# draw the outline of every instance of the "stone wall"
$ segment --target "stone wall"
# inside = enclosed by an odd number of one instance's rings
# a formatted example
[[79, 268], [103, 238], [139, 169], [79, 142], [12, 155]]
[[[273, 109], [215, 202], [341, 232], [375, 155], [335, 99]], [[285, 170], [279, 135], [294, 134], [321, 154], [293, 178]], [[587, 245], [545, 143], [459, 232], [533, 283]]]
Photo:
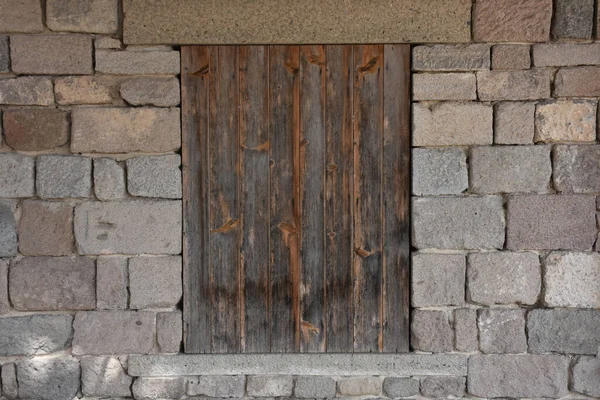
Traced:
[[[597, 120], [600, 91], [600, 42], [596, 42], [595, 0], [476, 0], [472, 7], [472, 44], [417, 44], [413, 49], [413, 226], [411, 347], [413, 351], [384, 372], [360, 362], [351, 372], [313, 375], [310, 369], [287, 374], [227, 373], [197, 372], [180, 356], [182, 333], [181, 308], [181, 215], [179, 49], [160, 43], [125, 45], [121, 27], [136, 15], [123, 13], [120, 0], [0, 0], [0, 110], [2, 116], [0, 158], [0, 331], [1, 399], [137, 398], [274, 397], [322, 398], [343, 397], [600, 398], [600, 261], [597, 218], [600, 190], [600, 149]], [[173, 375], [176, 362], [183, 372]]]

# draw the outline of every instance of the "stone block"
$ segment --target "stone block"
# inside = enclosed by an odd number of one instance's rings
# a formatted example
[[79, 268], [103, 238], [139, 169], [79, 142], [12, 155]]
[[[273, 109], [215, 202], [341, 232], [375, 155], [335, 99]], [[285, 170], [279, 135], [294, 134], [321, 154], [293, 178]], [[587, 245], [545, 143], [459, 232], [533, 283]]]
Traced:
[[0, 35], [0, 72], [9, 72], [10, 70], [9, 44], [8, 40], [8, 36]]
[[97, 301], [97, 309], [102, 310], [123, 310], [127, 308], [129, 296], [128, 285], [128, 273], [127, 258], [118, 256], [97, 257], [96, 293]]
[[3, 333], [0, 336], [0, 356], [39, 355], [48, 354], [65, 350], [71, 345], [72, 335], [72, 325], [73, 317], [69, 315], [54, 314], [50, 315], [37, 314], [33, 315], [0, 318], [0, 331]]
[[89, 74], [93, 73], [92, 42], [90, 36], [82, 35], [12, 35], [10, 41], [12, 71], [19, 74], [62, 75], [76, 75]]
[[545, 353], [552, 352], [568, 354], [582, 354], [595, 355], [600, 345], [600, 310], [537, 309], [529, 311], [527, 323], [529, 351], [533, 353]]
[[0, 380], [2, 381], [2, 392], [6, 397], [10, 399], [14, 399], [18, 397], [18, 383], [16, 373], [16, 367], [14, 363], [7, 363], [2, 365]]
[[242, 375], [226, 376], [202, 376], [189, 379], [187, 383], [187, 394], [191, 396], [205, 396], [215, 398], [244, 398], [245, 393], [246, 377]]
[[70, 77], [57, 78], [54, 83], [55, 96], [57, 104], [66, 105], [95, 104], [111, 104], [117, 96], [116, 82], [109, 79], [104, 79], [100, 77], [90, 76], [68, 76]]
[[497, 304], [519, 304], [532, 305], [536, 303], [541, 289], [541, 269], [538, 255], [530, 252], [495, 252], [493, 253], [473, 253], [468, 255], [467, 279], [468, 283], [467, 292], [469, 301], [479, 304], [491, 306]]
[[600, 166], [597, 161], [600, 159], [600, 146], [594, 145], [563, 145], [559, 146], [555, 146], [553, 155], [554, 167], [554, 185], [557, 190], [563, 192], [592, 193], [600, 191]]
[[173, 312], [165, 312], [157, 313], [156, 319], [157, 331], [157, 337], [158, 351], [162, 353], [178, 353], [181, 348], [183, 329], [182, 314], [178, 311]]
[[431, 376], [421, 379], [421, 392], [425, 397], [440, 398], [446, 398], [450, 397], [461, 398], [465, 395], [466, 377], [442, 376]]
[[104, 356], [100, 357], [89, 356], [81, 357], [82, 385], [82, 391], [84, 395], [92, 397], [102, 397], [106, 396], [121, 397], [127, 397], [131, 396], [131, 386], [133, 379], [127, 373], [121, 361], [117, 358]]
[[383, 391], [386, 396], [390, 398], [402, 398], [414, 396], [419, 394], [420, 383], [417, 379], [405, 377], [385, 377], [383, 384]]
[[463, 352], [469, 352], [478, 351], [478, 336], [477, 317], [477, 313], [475, 309], [463, 308], [465, 309], [455, 309], [454, 312], [455, 346], [456, 350]]
[[128, 201], [126, 202], [89, 202], [78, 205], [75, 210], [75, 236], [80, 254], [180, 254], [182, 246], [181, 233], [182, 206], [180, 201]]
[[495, 196], [485, 196], [483, 197], [442, 198], [414, 198], [412, 211], [413, 217], [413, 245], [418, 248], [463, 249], [483, 249], [504, 248], [504, 230], [505, 224], [502, 198]]
[[535, 109], [535, 103], [531, 102], [499, 102], [494, 105], [494, 142], [497, 144], [533, 144], [534, 133]]
[[491, 398], [495, 397], [538, 398], [559, 398], [568, 394], [567, 386], [569, 358], [558, 355], [528, 355], [477, 355], [470, 358], [468, 364], [468, 392], [473, 396]]
[[76, 397], [80, 384], [80, 367], [79, 362], [76, 358], [67, 356], [56, 358], [36, 358], [20, 361], [17, 365], [17, 374], [19, 385], [19, 397], [34, 400], [70, 400]]
[[533, 64], [537, 67], [557, 67], [600, 64], [600, 43], [549, 43], [545, 44], [538, 44], [533, 46]]
[[412, 68], [416, 71], [465, 71], [486, 70], [490, 70], [490, 45], [484, 44], [450, 45], [439, 44], [437, 45], [426, 45], [414, 47], [412, 53]]
[[581, 67], [568, 67], [559, 69], [555, 76], [555, 80], [554, 93], [555, 97], [596, 97], [600, 96], [600, 67], [596, 66], [583, 66]]
[[12, 208], [12, 204], [3, 200], [0, 204], [0, 257], [8, 257], [17, 255], [17, 228], [14, 214]]
[[554, 3], [554, 18], [552, 26], [552, 37], [555, 39], [591, 39], [593, 30], [594, 20], [594, 0], [559, 0]]
[[135, 399], [143, 400], [158, 399], [178, 399], [185, 394], [185, 381], [183, 377], [172, 377], [170, 378], [137, 378], [132, 387], [133, 394]]
[[122, 45], [121, 40], [106, 36], [104, 37], [96, 37], [95, 40], [94, 45], [95, 49], [122, 49]]
[[180, 105], [180, 86], [178, 78], [160, 78], [144, 77], [129, 80], [122, 83], [120, 87], [120, 93], [122, 98], [129, 104], [138, 106], [143, 105], [147, 105], [161, 107], [170, 107]]
[[4, 259], [0, 259], [0, 315], [6, 314], [10, 311], [11, 307], [9, 300], [8, 293], [8, 273], [9, 261]]
[[91, 181], [92, 167], [92, 158], [77, 156], [49, 155], [43, 155], [38, 157], [37, 161], [36, 188], [38, 196], [45, 199], [54, 198], [86, 198], [92, 196], [92, 185]]
[[491, 144], [493, 139], [493, 110], [491, 105], [479, 103], [441, 102], [443, 103], [413, 103], [413, 146], [443, 146], [466, 145], [480, 145]]
[[85, 152], [114, 153], [147, 152], [167, 152], [177, 150], [181, 145], [180, 113], [178, 108], [165, 109], [161, 108], [84, 108], [72, 110], [72, 127], [71, 150], [78, 153]]
[[4, 135], [7, 144], [15, 150], [28, 151], [35, 151], [48, 150], [65, 145], [68, 141], [69, 137], [69, 130], [68, 115], [67, 111], [52, 108], [38, 109], [28, 108], [26, 109], [8, 109], [3, 112]]
[[473, 6], [473, 32], [474, 40], [478, 42], [544, 42], [549, 40], [552, 12], [552, 0], [504, 0], [500, 2], [493, 0], [478, 0]]
[[318, 376], [299, 376], [296, 380], [294, 391], [295, 398], [309, 398], [313, 399], [332, 398], [336, 396], [336, 382], [332, 377]]
[[600, 308], [600, 253], [584, 253], [552, 252], [544, 261], [544, 304], [549, 307]]
[[171, 257], [134, 257], [129, 260], [129, 270], [130, 308], [135, 309], [158, 308], [169, 308], [173, 307], [180, 301], [182, 294], [182, 262], [181, 257], [177, 256]]
[[0, 0], [0, 8], [3, 12], [0, 16], [0, 32], [11, 32], [34, 33], [43, 31], [44, 27], [42, 21], [42, 14], [41, 3], [36, 0]]
[[468, 188], [468, 175], [466, 159], [466, 154], [462, 149], [456, 148], [416, 148], [412, 150], [412, 167], [413, 171], [412, 188], [413, 194], [420, 196], [427, 195], [460, 194]]
[[551, 71], [543, 69], [530, 69], [532, 70], [514, 71], [481, 71], [477, 73], [477, 83], [479, 99], [483, 101], [522, 100], [530, 100], [547, 99], [551, 97]]
[[444, 352], [448, 352], [453, 350], [454, 333], [448, 319], [446, 312], [442, 311], [414, 310], [412, 315], [411, 328], [411, 346], [414, 350], [437, 353]]
[[9, 286], [11, 301], [15, 309], [24, 311], [47, 310], [78, 310], [95, 309], [96, 303], [95, 288], [96, 284], [95, 279], [96, 272], [94, 259], [81, 257], [76, 258], [62, 257], [26, 257], [12, 264], [9, 275]]
[[594, 142], [596, 139], [596, 119], [597, 101], [593, 100], [557, 100], [536, 105], [536, 115], [535, 134], [534, 138], [536, 142]]
[[465, 301], [465, 277], [466, 263], [464, 255], [460, 254], [418, 253], [413, 255], [412, 260], [412, 303], [413, 307], [441, 306], [447, 305], [462, 305]]
[[93, 163], [94, 187], [94, 191], [97, 198], [101, 201], [122, 199], [126, 197], [125, 172], [123, 167], [115, 160], [111, 158], [95, 158]]
[[600, 397], [600, 378], [600, 358], [596, 357], [580, 357], [575, 363], [572, 369], [572, 389], [579, 393], [594, 397]]
[[338, 393], [343, 396], [353, 396], [376, 395], [380, 395], [382, 390], [382, 381], [380, 377], [351, 377], [347, 378], [342, 378], [337, 381]]
[[293, 385], [293, 377], [284, 375], [275, 375], [271, 376], [267, 375], [253, 375], [247, 377], [246, 391], [248, 396], [253, 397], [289, 397], [292, 395]]
[[492, 68], [495, 70], [523, 70], [531, 68], [531, 60], [530, 53], [531, 47], [528, 45], [522, 45], [508, 44], [506, 45], [495, 45], [492, 49]]
[[46, 23], [51, 31], [57, 31], [84, 32], [91, 33], [102, 33], [107, 34], [116, 33], [118, 28], [118, 0], [48, 0], [46, 4]]
[[54, 104], [54, 98], [52, 81], [44, 77], [33, 77], [26, 76], [9, 79], [0, 80], [0, 104], [9, 105], [35, 105], [46, 106]]
[[74, 330], [73, 348], [72, 352], [76, 355], [101, 355], [124, 354], [147, 354], [151, 352], [154, 346], [155, 330], [155, 317], [153, 312], [114, 311], [92, 311], [77, 313], [73, 324]]
[[516, 193], [520, 192], [547, 193], [549, 189], [552, 173], [552, 169], [550, 153], [550, 146], [538, 146], [479, 146], [471, 149], [470, 165], [471, 191], [475, 193], [487, 194], [502, 193]]
[[34, 167], [35, 163], [34, 158], [19, 154], [2, 153], [0, 156], [0, 197], [9, 198], [33, 197], [35, 193], [34, 174]]
[[419, 74], [413, 74], [412, 78], [413, 94], [413, 100], [476, 100], [476, 78], [474, 74], [470, 73], [421, 73]]
[[107, 74], [128, 75], [140, 75], [165, 74], [176, 75], [180, 73], [180, 56], [179, 51], [159, 51], [143, 52], [125, 51], [97, 50], [95, 55], [96, 65], [96, 72]]
[[519, 309], [480, 309], [478, 312], [478, 323], [480, 346], [480, 350], [484, 353], [522, 353], [527, 352], [527, 342], [525, 330], [525, 310]]
[[53, 256], [70, 255], [73, 251], [74, 238], [73, 235], [73, 207], [67, 203], [39, 201], [32, 200], [30, 201], [25, 201], [21, 203], [21, 215], [18, 226], [19, 242], [19, 249], [22, 254], [29, 256], [38, 256], [42, 255]]
[[595, 208], [595, 196], [579, 195], [523, 195], [509, 197], [508, 201], [507, 222], [507, 249], [512, 250], [543, 249], [550, 250], [557, 249], [590, 250], [596, 239]]
[[127, 169], [127, 185], [129, 193], [134, 196], [145, 197], [156, 197], [174, 199], [181, 198], [182, 194], [180, 164], [181, 166], [181, 155], [148, 156], [131, 158], [126, 161]]

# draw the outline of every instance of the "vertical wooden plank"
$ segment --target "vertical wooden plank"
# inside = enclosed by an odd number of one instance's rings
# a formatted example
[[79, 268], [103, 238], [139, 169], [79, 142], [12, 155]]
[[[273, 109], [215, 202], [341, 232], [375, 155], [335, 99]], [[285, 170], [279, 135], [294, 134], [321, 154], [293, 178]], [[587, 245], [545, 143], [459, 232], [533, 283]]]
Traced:
[[238, 75], [239, 69], [236, 46], [218, 46], [211, 53], [210, 72], [212, 79], [209, 91], [210, 100], [209, 143], [210, 191], [209, 197], [211, 226], [210, 241], [211, 283], [213, 312], [212, 317], [213, 353], [224, 353], [239, 352], [239, 236], [238, 184], [239, 166], [238, 101], [239, 89]]
[[241, 169], [240, 175], [242, 224], [241, 251], [242, 296], [241, 311], [241, 348], [242, 352], [265, 353], [270, 351], [269, 290], [269, 260], [270, 254], [269, 231], [269, 135], [268, 122], [268, 48], [264, 46], [239, 46], [240, 78], [240, 113]]
[[353, 241], [352, 231], [353, 223], [353, 129], [352, 125], [353, 49], [351, 45], [326, 46], [327, 67], [326, 108], [325, 124], [326, 130], [326, 241], [326, 282], [327, 328], [326, 338], [327, 344], [327, 352], [353, 352], [354, 328], [353, 319], [354, 313], [352, 279]]
[[211, 319], [209, 275], [209, 262], [210, 252], [209, 248], [208, 181], [208, 144], [209, 106], [208, 93], [209, 82], [208, 78], [210, 49], [204, 46], [185, 46], [181, 48], [182, 88], [182, 118], [183, 138], [182, 153], [183, 175], [183, 269], [185, 289], [184, 294], [184, 348], [186, 353], [205, 353], [211, 351]]
[[271, 149], [270, 215], [271, 221], [270, 232], [271, 252], [271, 352], [298, 352], [300, 342], [299, 315], [299, 232], [300, 228], [299, 219], [299, 81], [299, 46], [271, 46], [270, 50], [269, 71], [269, 125]]
[[354, 232], [354, 296], [355, 308], [354, 329], [355, 335], [354, 350], [358, 352], [379, 352], [382, 347], [381, 326], [382, 284], [382, 170], [383, 118], [383, 65], [384, 61], [382, 45], [357, 45], [354, 49], [355, 79], [354, 92], [354, 139], [355, 143], [354, 162], [355, 223]]
[[301, 46], [300, 51], [300, 107], [301, 111], [300, 146], [300, 179], [301, 217], [301, 279], [300, 307], [301, 317], [301, 352], [324, 352], [326, 343], [325, 318], [326, 309], [325, 286], [325, 206], [324, 194], [325, 184], [325, 156], [326, 152], [325, 135], [325, 122], [326, 56], [324, 46]]
[[384, 135], [383, 158], [384, 171], [383, 186], [384, 218], [383, 243], [384, 299], [383, 352], [409, 352], [409, 298], [410, 294], [409, 277], [410, 243], [410, 224], [409, 217], [410, 193], [410, 45], [385, 45], [384, 96]]

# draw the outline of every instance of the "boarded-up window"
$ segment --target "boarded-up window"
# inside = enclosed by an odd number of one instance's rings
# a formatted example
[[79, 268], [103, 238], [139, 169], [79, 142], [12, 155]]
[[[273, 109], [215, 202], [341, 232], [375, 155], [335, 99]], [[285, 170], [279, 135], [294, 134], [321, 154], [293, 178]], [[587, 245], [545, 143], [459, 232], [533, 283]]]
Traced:
[[408, 352], [409, 270], [409, 62], [410, 50], [408, 45], [317, 45], [313, 46], [191, 46], [182, 48], [182, 82], [184, 185], [185, 352], [192, 353], [281, 352]]

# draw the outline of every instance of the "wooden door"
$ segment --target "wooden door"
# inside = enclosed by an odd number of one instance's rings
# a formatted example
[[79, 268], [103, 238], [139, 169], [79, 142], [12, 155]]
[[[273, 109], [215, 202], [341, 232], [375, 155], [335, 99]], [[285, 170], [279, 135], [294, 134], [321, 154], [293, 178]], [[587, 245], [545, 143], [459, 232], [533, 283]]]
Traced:
[[182, 48], [182, 96], [184, 187], [184, 303], [185, 351], [189, 353], [288, 352], [406, 352], [409, 344], [409, 274], [410, 126], [409, 75], [410, 49], [408, 45], [315, 45], [307, 46], [187, 46]]

